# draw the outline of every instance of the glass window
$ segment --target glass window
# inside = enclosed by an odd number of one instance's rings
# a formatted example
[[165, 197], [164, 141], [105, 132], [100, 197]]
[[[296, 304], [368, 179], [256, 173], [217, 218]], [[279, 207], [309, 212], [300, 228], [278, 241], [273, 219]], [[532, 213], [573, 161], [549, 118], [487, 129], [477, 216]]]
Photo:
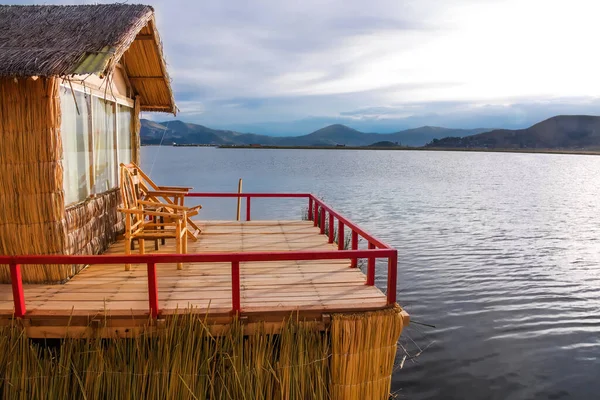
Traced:
[[92, 97], [92, 116], [93, 138], [93, 193], [101, 193], [117, 186], [116, 150], [115, 141], [115, 116], [114, 103], [106, 101], [96, 97]]
[[132, 108], [118, 104], [117, 124], [118, 134], [118, 164], [122, 163], [127, 164], [131, 162], [132, 157], [131, 134], [132, 112], [133, 112]]
[[60, 92], [61, 102], [61, 131], [63, 146], [63, 178], [66, 204], [74, 203], [86, 199], [90, 193], [90, 172], [89, 168], [90, 158], [89, 135], [89, 98], [83, 93], [62, 88]]

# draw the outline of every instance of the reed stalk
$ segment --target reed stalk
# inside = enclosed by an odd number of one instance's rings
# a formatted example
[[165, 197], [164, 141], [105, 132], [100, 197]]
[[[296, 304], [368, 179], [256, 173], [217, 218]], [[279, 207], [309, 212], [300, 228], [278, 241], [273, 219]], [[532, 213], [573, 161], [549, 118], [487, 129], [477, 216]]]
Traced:
[[142, 398], [213, 399], [260, 399], [267, 400], [300, 399], [387, 399], [397, 339], [402, 328], [398, 310], [391, 309], [371, 313], [332, 315], [331, 330], [322, 331], [315, 322], [305, 322], [289, 317], [276, 332], [260, 326], [250, 334], [245, 334], [244, 325], [237, 320], [217, 335], [212, 333], [203, 316], [191, 312], [175, 315], [162, 328], [126, 339], [113, 338], [69, 339], [46, 341], [28, 339], [23, 328], [14, 322], [0, 328], [0, 397], [13, 399], [138, 399]]

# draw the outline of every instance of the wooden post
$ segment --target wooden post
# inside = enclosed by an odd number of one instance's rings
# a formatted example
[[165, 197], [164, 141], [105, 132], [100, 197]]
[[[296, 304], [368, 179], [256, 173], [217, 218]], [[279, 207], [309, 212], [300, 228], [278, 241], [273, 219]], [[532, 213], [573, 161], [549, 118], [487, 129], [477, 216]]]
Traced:
[[329, 243], [333, 243], [334, 241], [334, 220], [333, 213], [330, 212], [329, 215], [329, 226], [328, 224], [329, 233], [328, 231], [329, 236], [328, 241]]
[[320, 212], [320, 234], [324, 234], [325, 232], [325, 214], [326, 216], [325, 210], [322, 206]]
[[241, 309], [240, 290], [240, 263], [236, 261], [231, 262], [232, 270], [232, 313], [239, 314]]
[[149, 298], [149, 307], [152, 318], [157, 318], [159, 313], [158, 298], [158, 290], [156, 270], [156, 263], [148, 263], [147, 266], [148, 290]]
[[[369, 258], [368, 260], [367, 277], [366, 285], [373, 286], [374, 286], [375, 276], [375, 258]], [[375, 249], [375, 245], [370, 242], [369, 241], [368, 248], [369, 249]]]
[[344, 225], [342, 221], [340, 220], [338, 220], [338, 250], [344, 250]]
[[[353, 250], [357, 250], [358, 248], [358, 234], [356, 231], [352, 230], [351, 235], [351, 249]], [[358, 265], [358, 261], [355, 257], [353, 260], [352, 258], [351, 267], [355, 269]]]
[[246, 199], [246, 221], [250, 221], [251, 219], [251, 199], [249, 195]]
[[387, 292], [387, 301], [388, 305], [396, 303], [397, 276], [397, 250], [394, 256], [388, 259], [388, 269]]
[[308, 220], [311, 220], [313, 217], [312, 213], [313, 207], [313, 201], [312, 197], [309, 197], [308, 208], [308, 213], [307, 211], [308, 216]]
[[23, 318], [26, 312], [26, 307], [25, 303], [20, 264], [9, 264], [12, 290], [13, 294], [13, 299], [15, 311], [15, 317], [19, 318]]
[[[241, 217], [241, 198], [242, 197], [238, 196], [237, 207], [236, 221], [240, 221]], [[241, 194], [242, 192], [242, 180], [240, 177], [238, 184], [238, 194]]]

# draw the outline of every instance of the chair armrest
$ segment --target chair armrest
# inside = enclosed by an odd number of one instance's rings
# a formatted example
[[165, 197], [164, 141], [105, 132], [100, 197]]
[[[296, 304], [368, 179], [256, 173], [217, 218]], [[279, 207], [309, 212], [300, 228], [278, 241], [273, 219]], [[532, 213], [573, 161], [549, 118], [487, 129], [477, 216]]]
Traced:
[[186, 211], [184, 210], [180, 213], [175, 214], [173, 213], [166, 212], [152, 211], [136, 209], [117, 209], [121, 212], [129, 214], [134, 214], [154, 216], [158, 216], [170, 218], [176, 217], [180, 217], [185, 218], [186, 216]]
[[187, 192], [193, 189], [193, 187], [187, 187], [169, 186], [158, 186], [158, 189], [162, 191], [162, 190], [173, 191], [183, 191]]
[[152, 206], [164, 208], [169, 208], [174, 210], [187, 211], [189, 210], [189, 207], [172, 204], [162, 203], [153, 202], [144, 200], [138, 200], [138, 204], [149, 206]]
[[144, 193], [150, 196], [166, 196], [181, 197], [185, 195], [185, 192], [177, 191], [166, 191], [160, 190], [162, 191], [147, 191]]

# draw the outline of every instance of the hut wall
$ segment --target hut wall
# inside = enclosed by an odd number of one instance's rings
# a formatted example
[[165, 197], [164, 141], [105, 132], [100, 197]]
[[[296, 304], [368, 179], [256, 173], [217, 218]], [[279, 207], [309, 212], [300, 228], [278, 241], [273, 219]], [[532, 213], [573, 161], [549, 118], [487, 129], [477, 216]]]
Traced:
[[[63, 154], [60, 130], [60, 103], [57, 78], [41, 78], [37, 79], [25, 78], [0, 78], [0, 210], [0, 253], [6, 255], [33, 254], [61, 254], [65, 250], [67, 237], [66, 232], [64, 205], [62, 159]], [[70, 268], [66, 266], [38, 265], [28, 265], [22, 269], [22, 275], [25, 282], [37, 282], [62, 281], [68, 277]], [[11, 281], [7, 265], [1, 265], [0, 270], [0, 282], [6, 283]]]
[[[119, 190], [115, 189], [87, 199], [86, 201], [67, 208], [66, 213], [67, 242], [66, 251], [67, 254], [99, 254], [105, 251], [111, 243], [115, 241], [118, 234], [123, 233], [124, 227], [123, 216], [117, 209], [121, 203]], [[77, 272], [77, 267], [74, 272]]]

